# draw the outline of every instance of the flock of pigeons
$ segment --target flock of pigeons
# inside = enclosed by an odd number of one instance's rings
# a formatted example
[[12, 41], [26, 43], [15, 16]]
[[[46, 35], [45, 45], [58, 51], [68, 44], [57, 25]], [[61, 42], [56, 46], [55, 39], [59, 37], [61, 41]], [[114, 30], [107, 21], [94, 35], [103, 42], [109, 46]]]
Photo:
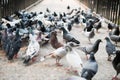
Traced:
[[[67, 62], [68, 60], [69, 65], [75, 68], [81, 67], [82, 68], [81, 77], [85, 79], [86, 80], [92, 80], [92, 79], [97, 72], [98, 70], [98, 62], [97, 64], [94, 54], [98, 51], [100, 42], [102, 42], [102, 40], [100, 39], [96, 40], [92, 46], [81, 47], [80, 45], [80, 41], [75, 38], [71, 33], [72, 28], [75, 24], [78, 25], [80, 24], [84, 26], [84, 28], [82, 32], [88, 39], [91, 44], [91, 39], [94, 38], [96, 29], [96, 33], [99, 33], [99, 29], [103, 27], [105, 22], [103, 17], [101, 16], [94, 16], [92, 12], [90, 11], [86, 11], [79, 9], [81, 8], [75, 9], [70, 10], [70, 6], [67, 7], [68, 12], [66, 14], [65, 12], [61, 13], [52, 12], [47, 8], [45, 13], [41, 12], [40, 13], [23, 11], [16, 11], [14, 14], [14, 18], [10, 16], [3, 17], [0, 23], [0, 40], [1, 47], [4, 51], [7, 58], [10, 62], [14, 60], [14, 58], [17, 58], [17, 55], [22, 47], [23, 47], [26, 42], [27, 48], [24, 55], [22, 57], [24, 61], [22, 62], [27, 65], [36, 60], [36, 58], [39, 54], [40, 47], [41, 47], [49, 43], [51, 44], [51, 45], [55, 50], [49, 54], [44, 56], [41, 60], [42, 61], [47, 58], [52, 57], [56, 59], [56, 65], [60, 66], [62, 65], [58, 62], [62, 59], [62, 57], [66, 56]], [[117, 78], [117, 76], [120, 72], [120, 50], [116, 50], [117, 43], [120, 42], [119, 30], [119, 26], [114, 24], [115, 23], [108, 23], [109, 37], [105, 37], [106, 43], [106, 51], [108, 54], [108, 61], [112, 61], [112, 62], [113, 66], [116, 71], [116, 75], [115, 76], [112, 80], [118, 79]], [[86, 64], [83, 65], [83, 63], [79, 55], [74, 49], [73, 47], [77, 47], [82, 51], [85, 53], [87, 60]], [[57, 35], [59, 31], [62, 32], [63, 39], [65, 43], [60, 42], [58, 38], [57, 39]], [[111, 55], [116, 55], [113, 60], [111, 60]], [[78, 70], [74, 70], [75, 72], [80, 73]], [[112, 42], [111, 41], [115, 42], [115, 46]]]

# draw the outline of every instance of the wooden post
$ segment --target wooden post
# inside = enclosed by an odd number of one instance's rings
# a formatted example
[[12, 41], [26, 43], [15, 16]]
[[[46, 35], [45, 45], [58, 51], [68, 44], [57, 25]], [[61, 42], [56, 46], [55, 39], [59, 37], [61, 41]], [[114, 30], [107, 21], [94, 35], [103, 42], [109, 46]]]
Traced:
[[1, 1], [2, 0], [0, 0], [0, 18], [1, 20], [2, 13], [2, 9], [1, 8], [2, 8], [1, 4], [2, 6]]

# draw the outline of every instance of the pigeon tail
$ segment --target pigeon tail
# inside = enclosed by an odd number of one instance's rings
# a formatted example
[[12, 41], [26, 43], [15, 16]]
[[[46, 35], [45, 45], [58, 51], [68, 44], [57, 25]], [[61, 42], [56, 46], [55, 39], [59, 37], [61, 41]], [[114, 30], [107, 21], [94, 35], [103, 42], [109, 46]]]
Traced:
[[86, 71], [80, 76], [88, 80], [92, 80], [92, 77], [97, 73], [91, 70], [88, 70]]
[[77, 43], [75, 44], [80, 44], [80, 42], [74, 38], [70, 41]]
[[26, 57], [23, 63], [27, 65], [31, 59], [30, 60], [30, 56], [26, 56]]

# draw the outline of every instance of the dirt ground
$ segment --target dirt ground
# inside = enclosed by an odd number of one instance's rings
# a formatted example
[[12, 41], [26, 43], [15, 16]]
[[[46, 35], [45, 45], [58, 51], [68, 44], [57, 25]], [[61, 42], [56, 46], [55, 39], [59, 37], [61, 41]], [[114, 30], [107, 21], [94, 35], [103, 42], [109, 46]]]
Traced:
[[[0, 51], [0, 80], [62, 80], [66, 79], [66, 78], [74, 75], [77, 76], [77, 75], [72, 72], [67, 72], [65, 69], [69, 66], [66, 60], [66, 57], [62, 58], [60, 62], [60, 63], [64, 65], [61, 67], [56, 66], [55, 63], [55, 59], [51, 58], [44, 60], [46, 61], [40, 62], [39, 59], [40, 61], [40, 57], [38, 57], [37, 61], [33, 64], [29, 66], [24, 66], [23, 63], [22, 58], [21, 60], [20, 54], [18, 59], [15, 59], [13, 63], [8, 63], [8, 62], [4, 55], [3, 51]], [[100, 43], [100, 44], [98, 52], [95, 55], [96, 59], [98, 63], [98, 71], [96, 75], [94, 76], [93, 80], [111, 80], [111, 78], [115, 75], [115, 71], [112, 66], [111, 62], [108, 62], [107, 59], [107, 54], [105, 50], [106, 41], [104, 39], [107, 35], [108, 37], [107, 27], [105, 26], [98, 31], [101, 33], [95, 33], [95, 37], [90, 41], [93, 43], [98, 39], [100, 39], [104, 42]], [[45, 11], [47, 7], [51, 9], [49, 10], [61, 12], [66, 11], [67, 4], [71, 6], [71, 8], [75, 8], [82, 7], [84, 10], [85, 6], [84, 6], [76, 0], [43, 0], [41, 3], [35, 6], [28, 11], [37, 11], [37, 12], [41, 11]], [[88, 40], [82, 33], [83, 27], [81, 26], [74, 26], [71, 32], [75, 37], [77, 39], [80, 41], [80, 45], [83, 46], [91, 45]], [[55, 50], [50, 46], [52, 45], [48, 44], [47, 45], [40, 48], [40, 56], [42, 56], [48, 54], [52, 51]], [[79, 54], [84, 64], [87, 60], [85, 58], [85, 54], [80, 50], [75, 48], [75, 49]], [[58, 37], [59, 41], [63, 42], [61, 33], [58, 33]], [[26, 48], [21, 48], [20, 53], [24, 53], [25, 49]], [[118, 77], [120, 78], [120, 74]], [[119, 50], [119, 47], [118, 48]]]

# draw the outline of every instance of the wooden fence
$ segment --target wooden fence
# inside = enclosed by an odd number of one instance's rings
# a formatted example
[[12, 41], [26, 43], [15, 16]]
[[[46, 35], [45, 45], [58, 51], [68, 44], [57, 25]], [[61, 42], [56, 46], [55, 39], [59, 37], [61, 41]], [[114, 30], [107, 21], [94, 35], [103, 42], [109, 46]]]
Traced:
[[13, 14], [15, 11], [24, 9], [37, 1], [39, 0], [0, 0], [0, 18], [5, 16]]
[[114, 22], [115, 23], [119, 24], [120, 26], [120, 0], [80, 0], [80, 1], [90, 8], [91, 8], [91, 10], [96, 12], [97, 13], [101, 14], [108, 19]]

